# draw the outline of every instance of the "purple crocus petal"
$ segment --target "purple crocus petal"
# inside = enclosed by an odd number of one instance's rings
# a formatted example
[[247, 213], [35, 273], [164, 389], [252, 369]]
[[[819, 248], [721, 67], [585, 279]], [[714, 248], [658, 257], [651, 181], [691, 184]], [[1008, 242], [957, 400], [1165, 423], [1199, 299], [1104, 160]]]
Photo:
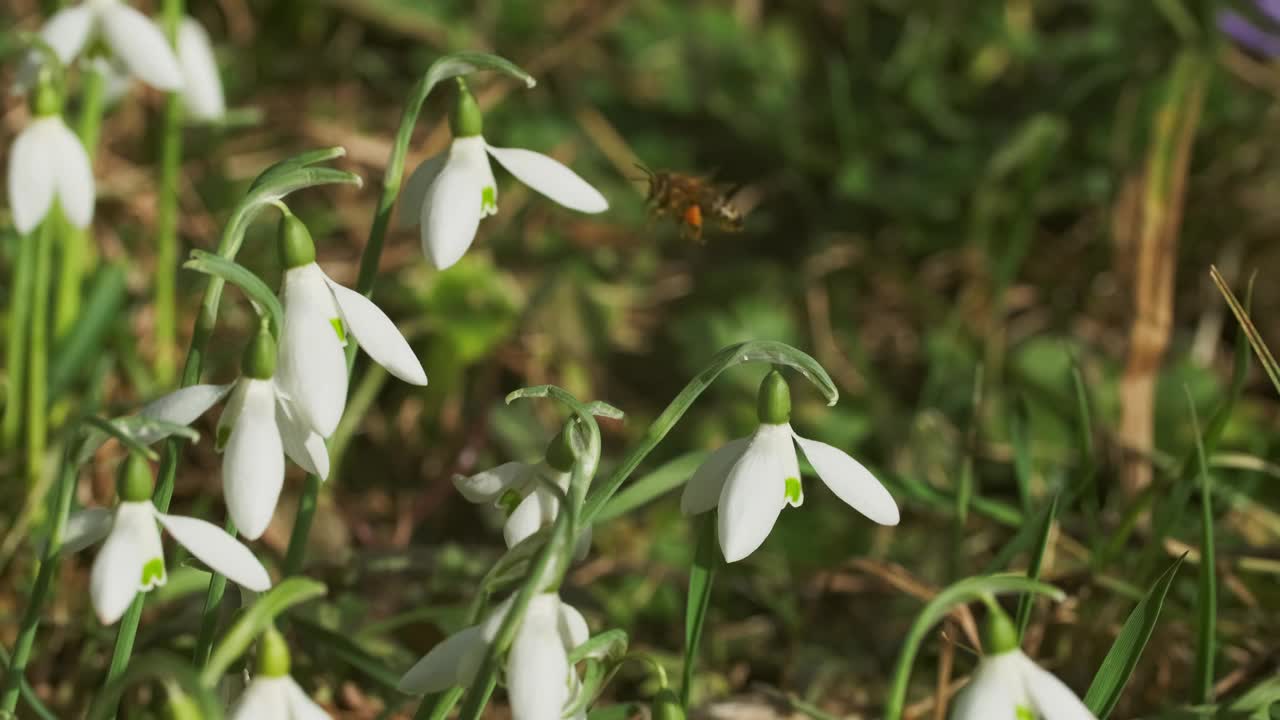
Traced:
[[1235, 12], [1227, 11], [1220, 14], [1218, 18], [1218, 25], [1220, 30], [1248, 49], [1270, 58], [1280, 57], [1280, 36], [1263, 30], [1244, 17]]
[[1280, 23], [1280, 0], [1255, 0], [1256, 6], [1272, 20], [1277, 23]]

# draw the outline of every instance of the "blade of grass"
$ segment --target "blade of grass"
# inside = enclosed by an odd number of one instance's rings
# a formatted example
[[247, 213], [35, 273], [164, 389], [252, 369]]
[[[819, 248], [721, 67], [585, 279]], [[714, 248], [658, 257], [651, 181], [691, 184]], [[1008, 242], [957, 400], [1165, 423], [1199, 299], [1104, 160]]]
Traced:
[[[1248, 310], [1237, 300], [1217, 268], [1211, 266], [1210, 274], [1213, 281], [1229, 306], [1268, 377], [1279, 394], [1280, 392], [1280, 366], [1277, 362], [1249, 316]], [[1253, 280], [1250, 280], [1250, 295]]]
[[[1039, 581], [1045, 553], [1048, 547], [1052, 529], [1056, 518], [1059, 501], [1059, 497], [1056, 493], [1050, 504], [1043, 513], [1043, 517], [1038, 527], [1038, 540], [1031, 555], [1026, 577]], [[1020, 642], [1024, 635], [1029, 622], [1031, 613], [1034, 603], [1034, 595], [1025, 592], [1020, 599], [1016, 617], [1016, 623]]]
[[1206, 704], [1213, 701], [1214, 672], [1216, 651], [1216, 632], [1217, 598], [1213, 510], [1212, 497], [1212, 483], [1207, 464], [1199, 420], [1190, 389], [1184, 387], [1187, 397], [1188, 406], [1195, 438], [1198, 473], [1201, 495], [1201, 555], [1199, 567], [1199, 591], [1197, 597], [1197, 644], [1191, 702], [1195, 704]]

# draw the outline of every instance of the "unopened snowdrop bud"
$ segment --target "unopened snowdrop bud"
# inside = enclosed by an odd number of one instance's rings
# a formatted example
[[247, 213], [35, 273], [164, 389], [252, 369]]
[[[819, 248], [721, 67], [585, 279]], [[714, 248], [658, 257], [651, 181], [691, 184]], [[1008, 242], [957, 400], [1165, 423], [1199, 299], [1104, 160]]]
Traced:
[[451, 131], [455, 138], [462, 138], [482, 135], [483, 126], [483, 115], [476, 100], [470, 91], [467, 84], [463, 78], [457, 78], [457, 97], [449, 118]]
[[290, 676], [290, 655], [285, 638], [272, 626], [261, 637], [257, 665], [257, 673], [232, 709], [230, 720], [314, 720], [331, 717], [326, 711], [312, 700]]
[[686, 716], [678, 697], [670, 688], [662, 688], [654, 697], [651, 709], [651, 717], [655, 720], [685, 720]]
[[759, 421], [763, 424], [781, 425], [790, 422], [791, 404], [789, 385], [781, 373], [775, 368], [767, 374], [760, 385], [758, 397], [758, 413]]
[[247, 346], [242, 358], [242, 374], [246, 377], [261, 380], [270, 380], [276, 371], [277, 345], [267, 323], [263, 321], [254, 337]]
[[117, 478], [117, 494], [122, 502], [145, 502], [150, 501], [154, 487], [153, 477], [148, 464], [144, 458], [135, 453], [130, 453], [120, 468]]
[[290, 212], [285, 212], [278, 227], [277, 238], [277, 244], [282, 266], [287, 270], [315, 263], [316, 253], [314, 242], [308, 229], [302, 221]]

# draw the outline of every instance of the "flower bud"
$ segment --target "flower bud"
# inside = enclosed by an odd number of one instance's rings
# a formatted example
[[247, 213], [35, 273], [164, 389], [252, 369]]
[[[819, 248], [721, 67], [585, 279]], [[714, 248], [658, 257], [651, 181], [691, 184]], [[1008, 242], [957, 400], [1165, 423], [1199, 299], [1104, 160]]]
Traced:
[[651, 717], [655, 720], [685, 720], [686, 715], [676, 694], [670, 688], [663, 688], [653, 697]]
[[789, 422], [791, 410], [790, 393], [788, 383], [778, 370], [774, 369], [767, 374], [761, 383], [758, 396], [758, 417], [761, 424], [776, 425], [781, 425]]
[[300, 219], [286, 210], [278, 227], [277, 239], [279, 256], [283, 267], [287, 270], [315, 263], [316, 253], [314, 243], [307, 227]]
[[117, 494], [122, 502], [145, 502], [150, 501], [154, 487], [153, 478], [148, 461], [139, 454], [131, 452], [121, 466], [117, 478]]
[[1005, 653], [1019, 648], [1018, 630], [1005, 612], [992, 601], [983, 631], [983, 639], [985, 652], [989, 655], [996, 655]]
[[287, 676], [290, 671], [291, 660], [287, 643], [281, 633], [273, 627], [269, 627], [261, 636], [257, 664], [258, 674], [267, 677], [280, 677]]
[[454, 138], [472, 137], [481, 135], [483, 126], [483, 116], [476, 100], [470, 92], [465, 80], [457, 78], [457, 97], [453, 108], [450, 114], [450, 127]]
[[569, 435], [575, 421], [570, 419], [548, 445], [545, 456], [548, 466], [559, 472], [570, 472], [576, 460], [576, 456]]
[[266, 380], [272, 378], [275, 372], [277, 355], [277, 344], [269, 329], [268, 323], [264, 320], [242, 356], [242, 374], [247, 377], [255, 379]]

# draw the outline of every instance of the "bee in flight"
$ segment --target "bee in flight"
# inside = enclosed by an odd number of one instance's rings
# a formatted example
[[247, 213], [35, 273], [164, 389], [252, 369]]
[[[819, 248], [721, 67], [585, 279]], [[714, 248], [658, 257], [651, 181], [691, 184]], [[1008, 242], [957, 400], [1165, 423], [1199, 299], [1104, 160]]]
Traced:
[[743, 212], [733, 204], [733, 197], [740, 186], [728, 186], [716, 183], [704, 177], [668, 171], [654, 171], [642, 165], [636, 164], [645, 174], [649, 185], [646, 201], [653, 217], [672, 217], [680, 227], [681, 236], [701, 240], [705, 221], [709, 219], [720, 230], [726, 232], [740, 232], [743, 228]]

